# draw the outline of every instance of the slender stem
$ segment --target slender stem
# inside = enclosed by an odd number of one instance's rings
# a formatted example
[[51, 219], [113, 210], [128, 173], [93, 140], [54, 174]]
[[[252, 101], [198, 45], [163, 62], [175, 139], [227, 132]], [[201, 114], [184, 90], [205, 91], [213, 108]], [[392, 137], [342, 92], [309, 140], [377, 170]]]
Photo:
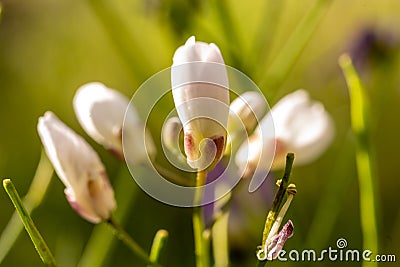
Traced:
[[215, 262], [213, 267], [225, 267], [229, 266], [229, 259], [228, 236], [228, 229], [229, 215], [229, 211], [225, 211], [221, 216], [214, 224], [212, 228], [213, 253]]
[[[352, 63], [351, 58], [345, 54], [339, 58], [339, 64], [342, 69], [349, 89], [350, 97], [350, 108], [352, 128], [356, 138], [356, 161], [358, 176], [361, 225], [363, 236], [363, 248], [373, 251], [378, 251], [378, 237], [376, 211], [376, 205], [374, 187], [374, 178], [372, 172], [372, 164], [370, 158], [371, 152], [368, 137], [368, 104], [365, 91], [360, 81]], [[378, 266], [377, 262], [369, 261], [371, 262], [364, 261], [362, 266]]]
[[9, 196], [21, 219], [23, 224], [31, 239], [35, 247], [35, 248], [44, 264], [51, 267], [58, 267], [54, 257], [48, 247], [46, 243], [38, 230], [29, 214], [26, 209], [15, 187], [10, 179], [4, 179], [3, 182], [3, 186], [5, 190]]
[[[106, 224], [97, 224], [94, 228], [81, 257], [79, 262], [79, 266], [86, 267], [95, 267], [104, 265], [108, 256], [112, 253], [114, 248], [115, 248], [116, 242], [115, 236], [111, 233]], [[126, 166], [121, 166], [119, 173], [115, 178], [114, 187], [116, 199], [118, 207], [115, 213], [115, 219], [123, 225], [130, 212], [135, 201], [138, 191], [138, 186], [134, 183], [129, 183], [131, 179], [129, 172]]]
[[160, 266], [156, 263], [150, 260], [148, 255], [145, 250], [140, 247], [137, 243], [112, 217], [110, 219], [106, 221], [107, 225], [108, 225], [113, 229], [114, 233], [131, 251], [144, 261], [151, 266]]
[[[41, 156], [33, 179], [27, 194], [23, 199], [23, 202], [28, 214], [31, 214], [34, 209], [41, 203], [49, 185], [53, 174], [53, 168], [47, 157], [45, 152], [42, 150]], [[17, 211], [16, 210], [13, 214], [6, 227], [3, 231], [0, 237], [0, 264], [5, 258], [8, 253], [15, 243], [15, 242], [23, 229], [24, 228]]]
[[280, 185], [278, 190], [276, 194], [271, 208], [267, 216], [263, 233], [262, 246], [264, 247], [273, 224], [276, 219], [276, 215], [280, 208], [282, 204], [286, 191], [288, 184], [291, 171], [294, 160], [294, 154], [292, 153], [288, 153], [286, 159], [286, 164], [284, 174]]
[[[152, 249], [151, 247], [150, 256], [150, 260], [153, 262], [159, 262], [159, 259], [162, 253], [168, 239], [168, 233], [166, 230], [160, 229], [162, 230], [158, 230], [153, 240]], [[152, 266], [150, 265], [148, 265], [148, 267]]]
[[[262, 243], [261, 247], [264, 248], [267, 243], [271, 237], [271, 232], [276, 232], [280, 225], [281, 221], [287, 210], [293, 198], [293, 194], [289, 195], [287, 200], [284, 206], [280, 209], [281, 206], [289, 185], [289, 179], [294, 160], [294, 153], [288, 153], [286, 157], [286, 164], [283, 177], [280, 183], [279, 188], [276, 194], [271, 208], [268, 213], [263, 232]], [[256, 267], [262, 267], [267, 264], [267, 260], [257, 260]], [[276, 216], [279, 210], [280, 210], [278, 216]]]
[[270, 242], [274, 235], [276, 235], [278, 231], [284, 217], [294, 197], [294, 195], [293, 194], [289, 194], [284, 205], [282, 207], [277, 217], [272, 226], [266, 241], [268, 243]]
[[153, 163], [153, 166], [159, 174], [175, 183], [186, 186], [193, 186], [193, 182], [190, 181], [192, 180], [184, 179], [180, 176], [177, 175], [173, 172], [159, 164]]
[[196, 179], [196, 185], [197, 189], [195, 193], [194, 200], [195, 207], [193, 213], [193, 226], [195, 247], [196, 265], [198, 267], [209, 267], [209, 246], [207, 238], [205, 238], [204, 233], [205, 227], [204, 222], [202, 216], [202, 209], [200, 205], [202, 200], [203, 192], [202, 186], [205, 185], [207, 172], [205, 171], [198, 171]]
[[[231, 202], [233, 192], [230, 192], [214, 202], [214, 223], [210, 226], [212, 237], [212, 245], [214, 260], [214, 267], [225, 267], [229, 266], [229, 252], [228, 231], [229, 215], [230, 215], [228, 207]], [[214, 190], [216, 194], [225, 188], [223, 185], [217, 185]]]

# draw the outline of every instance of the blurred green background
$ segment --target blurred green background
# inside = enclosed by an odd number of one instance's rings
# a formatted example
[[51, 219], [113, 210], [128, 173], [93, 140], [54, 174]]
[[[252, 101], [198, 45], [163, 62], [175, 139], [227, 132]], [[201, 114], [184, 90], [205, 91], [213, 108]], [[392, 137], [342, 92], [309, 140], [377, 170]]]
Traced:
[[[268, 1], [135, 0], [95, 1], [40, 0], [36, 1], [1, 0], [2, 10], [0, 25], [0, 177], [12, 178], [20, 194], [26, 194], [40, 156], [41, 146], [36, 130], [37, 119], [47, 110], [52, 110], [65, 122], [89, 141], [99, 153], [108, 171], [111, 181], [122, 172], [127, 186], [136, 187], [122, 165], [84, 133], [73, 113], [72, 100], [75, 91], [80, 85], [92, 81], [99, 81], [130, 96], [151, 75], [171, 65], [174, 51], [191, 35], [196, 35], [197, 40], [216, 43], [220, 48], [227, 64], [241, 70], [258, 84], [272, 106], [281, 96], [300, 88], [308, 90], [313, 98], [320, 100], [333, 117], [336, 128], [336, 136], [333, 144], [323, 156], [314, 163], [294, 169], [292, 179], [297, 185], [298, 193], [287, 215], [295, 224], [295, 235], [285, 245], [286, 250], [311, 248], [318, 250], [336, 246], [336, 240], [341, 237], [346, 238], [350, 248], [363, 248], [360, 224], [357, 174], [355, 169], [354, 138], [350, 128], [348, 90], [336, 59], [344, 52], [350, 52], [370, 98], [370, 135], [378, 209], [379, 253], [396, 255], [400, 261], [399, 159], [400, 65], [400, 1], [396, 0]], [[164, 266], [194, 266], [191, 221], [191, 210], [161, 204], [138, 189], [124, 227], [144, 248], [149, 249], [154, 233], [162, 227], [171, 233], [162, 262]], [[65, 199], [61, 182], [54, 176], [47, 195], [33, 217], [62, 267], [77, 266], [93, 226], [79, 217], [70, 207]], [[245, 211], [232, 222], [230, 236], [232, 266], [255, 266], [255, 248], [259, 245], [266, 212], [270, 204], [250, 195], [237, 200]], [[20, 237], [1, 266], [43, 266], [25, 232]], [[102, 266], [144, 266], [141, 262], [117, 241]], [[0, 194], [0, 232], [4, 228], [13, 212], [13, 208], [6, 194], [3, 190]], [[362, 265], [356, 262], [334, 263], [326, 261], [321, 263], [281, 262], [270, 264], [275, 266]], [[159, 142], [158, 128], [161, 121], [154, 120], [148, 123], [155, 139]], [[396, 263], [382, 263], [381, 266], [396, 266]], [[296, 31], [298, 25], [303, 25], [303, 31]]]

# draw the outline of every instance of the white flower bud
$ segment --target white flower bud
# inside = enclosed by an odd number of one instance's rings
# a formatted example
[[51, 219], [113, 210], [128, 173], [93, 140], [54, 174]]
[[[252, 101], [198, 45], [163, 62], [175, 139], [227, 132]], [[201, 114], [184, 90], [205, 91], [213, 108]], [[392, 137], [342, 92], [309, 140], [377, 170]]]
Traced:
[[[106, 87], [103, 83], [93, 82], [84, 85], [77, 90], [73, 102], [75, 112], [79, 122], [88, 135], [98, 143], [102, 145], [120, 158], [123, 159], [122, 136], [123, 126], [124, 128], [124, 143], [129, 146], [129, 152], [135, 146], [135, 153], [130, 153], [129, 159], [133, 164], [143, 162], [146, 158], [148, 154], [153, 155], [155, 152], [155, 148], [150, 136], [145, 133], [145, 129], [133, 105], [129, 105], [129, 99], [117, 91]], [[138, 148], [145, 147], [138, 142], [143, 142], [144, 134], [146, 134], [146, 146], [147, 151]], [[128, 113], [124, 124], [124, 118], [126, 110]]]
[[247, 136], [247, 135], [253, 131], [257, 124], [259, 119], [261, 119], [265, 112], [267, 103], [264, 98], [260, 93], [253, 91], [249, 91], [240, 95], [231, 103], [227, 129], [228, 129], [229, 136], [228, 134], [227, 151], [232, 145], [234, 150], [240, 145]]
[[[332, 119], [321, 103], [310, 99], [308, 93], [304, 90], [298, 90], [282, 98], [262, 120], [260, 124], [251, 137], [242, 144], [236, 156], [236, 162], [240, 167], [247, 166], [248, 172], [253, 173], [255, 169], [264, 170], [270, 166], [265, 166], [263, 157], [270, 157], [273, 153], [275, 146], [275, 152], [271, 168], [276, 169], [284, 168], [286, 156], [287, 152], [292, 152], [296, 155], [295, 165], [303, 165], [313, 161], [321, 155], [332, 141], [334, 134], [334, 127]], [[268, 133], [269, 129], [267, 127], [271, 125], [273, 119], [275, 131], [275, 135]]]
[[48, 157], [52, 163], [58, 176], [66, 187], [65, 192], [67, 198], [71, 206], [85, 219], [93, 223], [98, 223], [102, 220], [106, 220], [110, 218], [111, 213], [116, 207], [113, 190], [109, 183], [105, 169], [100, 159], [97, 154], [89, 144], [80, 136], [62, 122], [51, 112], [46, 112], [44, 116], [39, 118], [37, 129], [42, 142]]
[[184, 128], [184, 147], [188, 164], [193, 168], [200, 170], [210, 168], [221, 158], [226, 142], [226, 129], [229, 111], [229, 95], [227, 71], [220, 51], [215, 44], [209, 44], [202, 42], [196, 42], [194, 35], [182, 46], [177, 49], [174, 55], [171, 74], [173, 99], [180, 119]]
[[178, 117], [170, 117], [165, 123], [162, 130], [162, 142], [165, 147], [169, 150], [176, 155], [181, 154], [179, 146], [179, 138], [181, 131], [183, 127]]

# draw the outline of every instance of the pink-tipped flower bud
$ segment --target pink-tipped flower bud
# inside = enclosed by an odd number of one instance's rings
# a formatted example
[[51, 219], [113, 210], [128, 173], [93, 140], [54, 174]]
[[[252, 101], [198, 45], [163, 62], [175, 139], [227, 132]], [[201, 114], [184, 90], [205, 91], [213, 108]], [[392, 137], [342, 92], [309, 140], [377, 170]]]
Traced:
[[[128, 152], [134, 151], [134, 153], [130, 153], [129, 157], [130, 163], [135, 164], [144, 162], [148, 155], [153, 156], [155, 153], [155, 147], [150, 135], [146, 131], [133, 105], [129, 105], [129, 99], [117, 91], [109, 88], [98, 82], [93, 82], [84, 85], [79, 88], [75, 94], [73, 102], [75, 113], [81, 125], [87, 134], [97, 142], [117, 156], [122, 159], [124, 158], [122, 143], [122, 133], [124, 133], [124, 143]], [[140, 149], [145, 147], [140, 143], [146, 137], [146, 149]], [[125, 114], [126, 118], [124, 123]]]
[[184, 134], [184, 148], [187, 158], [187, 162], [192, 168], [200, 170], [211, 168], [220, 160], [224, 151], [226, 140], [226, 129], [229, 111], [229, 88], [227, 71], [220, 51], [215, 44], [209, 44], [202, 42], [196, 42], [194, 36], [189, 38], [185, 44], [177, 49], [174, 55], [171, 74], [173, 98], [178, 114], [183, 126]]
[[[247, 168], [248, 173], [253, 173], [257, 170], [263, 171], [269, 168], [268, 160], [263, 159], [273, 157], [271, 169], [280, 169], [284, 167], [287, 153], [292, 152], [296, 155], [295, 165], [302, 165], [310, 163], [320, 156], [327, 148], [332, 141], [334, 134], [334, 127], [332, 119], [321, 103], [316, 101], [311, 100], [308, 94], [305, 90], [297, 90], [281, 99], [262, 120], [260, 124], [253, 134], [240, 147], [236, 156], [236, 162], [238, 166]], [[275, 134], [268, 132], [273, 120], [275, 130]]]
[[66, 187], [65, 192], [67, 198], [71, 206], [85, 219], [93, 223], [99, 223], [100, 221], [109, 219], [112, 211], [116, 208], [113, 189], [110, 185], [105, 169], [98, 155], [88, 143], [80, 136], [62, 122], [51, 112], [46, 112], [44, 116], [39, 118], [38, 126], [37, 127], [39, 135], [48, 157], [52, 163], [58, 176]]

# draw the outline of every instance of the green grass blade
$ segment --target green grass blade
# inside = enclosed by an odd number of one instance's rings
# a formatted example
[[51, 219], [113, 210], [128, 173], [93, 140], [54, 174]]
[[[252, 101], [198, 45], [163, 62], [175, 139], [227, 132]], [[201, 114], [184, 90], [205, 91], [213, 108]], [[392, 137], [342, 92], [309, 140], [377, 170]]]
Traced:
[[[370, 250], [374, 253], [378, 253], [378, 238], [375, 197], [374, 188], [374, 178], [372, 172], [372, 163], [370, 157], [370, 148], [368, 138], [368, 131], [369, 127], [368, 122], [368, 104], [365, 91], [355, 70], [350, 57], [346, 54], [339, 57], [339, 64], [342, 69], [349, 89], [350, 99], [350, 108], [352, 128], [356, 138], [356, 160], [359, 185], [360, 211], [362, 232], [363, 236], [363, 248]], [[371, 261], [370, 262], [364, 261], [363, 264], [364, 267], [370, 267], [377, 266], [377, 262]]]
[[242, 49], [241, 40], [238, 34], [233, 17], [231, 12], [229, 4], [231, 3], [226, 0], [214, 0], [214, 6], [218, 14], [218, 18], [224, 18], [217, 21], [221, 24], [222, 33], [227, 41], [231, 45], [227, 47], [229, 49], [224, 53], [228, 53], [228, 56], [231, 60], [231, 62], [235, 67], [240, 68], [243, 63], [241, 57]]
[[88, 4], [98, 18], [111, 42], [114, 46], [121, 60], [126, 66], [128, 71], [132, 73], [133, 77], [140, 81], [144, 81], [148, 77], [149, 63], [150, 62], [145, 52], [137, 44], [139, 43], [134, 37], [132, 33], [121, 16], [116, 10], [115, 6], [110, 1], [100, 0], [87, 0]]
[[3, 186], [5, 190], [9, 196], [19, 215], [23, 223], [25, 228], [29, 235], [42, 261], [48, 266], [53, 267], [57, 266], [55, 259], [33, 221], [26, 209], [18, 193], [10, 179], [3, 179]]
[[276, 31], [277, 31], [280, 20], [286, 1], [284, 0], [277, 1], [275, 0], [266, 1], [266, 6], [263, 14], [261, 23], [259, 23], [257, 31], [253, 41], [254, 45], [253, 50], [254, 52], [249, 55], [249, 58], [246, 62], [246, 69], [249, 69], [248, 73], [255, 73], [255, 78], [260, 77], [260, 73], [264, 74], [265, 70], [264, 68], [259, 68], [259, 66], [263, 66], [268, 59], [271, 55], [270, 51], [270, 47], [272, 46]]
[[[36, 207], [40, 205], [46, 193], [52, 177], [53, 173], [53, 168], [46, 155], [44, 151], [42, 151], [40, 160], [30, 187], [26, 196], [24, 197], [23, 202], [28, 214], [30, 215]], [[1, 264], [15, 243], [23, 228], [23, 225], [20, 219], [17, 211], [15, 211], [0, 237], [0, 264]]]
[[260, 81], [259, 85], [262, 90], [265, 90], [265, 88], [274, 89], [278, 88], [284, 81], [310, 39], [313, 33], [319, 24], [319, 23], [328, 9], [331, 0], [317, 0], [310, 9], [308, 13], [302, 19], [289, 38], [284, 47], [280, 50], [278, 55], [276, 56], [266, 74], [262, 75], [263, 79]]

